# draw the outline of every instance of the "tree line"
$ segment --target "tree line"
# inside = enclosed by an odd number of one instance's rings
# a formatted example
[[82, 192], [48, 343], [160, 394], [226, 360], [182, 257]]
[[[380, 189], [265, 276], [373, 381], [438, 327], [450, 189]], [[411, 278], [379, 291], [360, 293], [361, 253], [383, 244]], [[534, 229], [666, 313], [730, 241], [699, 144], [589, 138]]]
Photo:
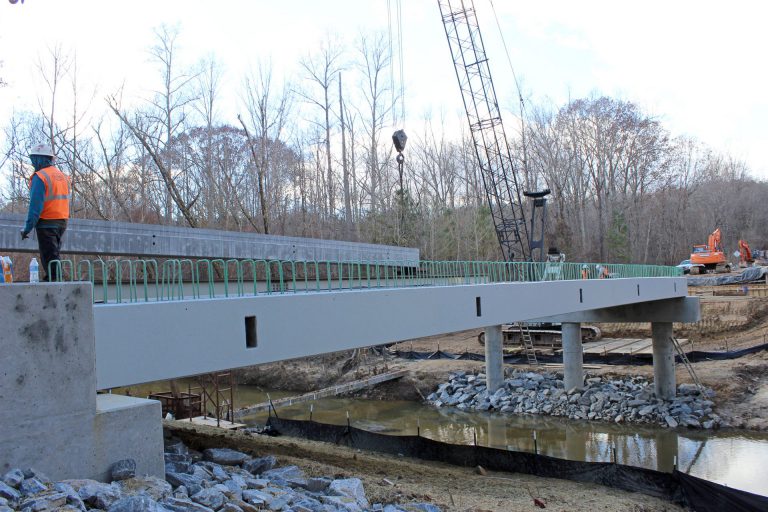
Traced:
[[[73, 178], [73, 215], [77, 217], [403, 245], [420, 248], [423, 259], [454, 260], [501, 258], [469, 134], [449, 136], [442, 120], [425, 115], [409, 134], [404, 171], [400, 176], [390, 136], [403, 120], [397, 116], [398, 88], [394, 85], [390, 47], [384, 34], [362, 34], [348, 47], [330, 37], [296, 64], [296, 79], [278, 83], [270, 64], [262, 63], [241, 79], [239, 111], [233, 120], [222, 115], [226, 75], [214, 58], [207, 58], [190, 68], [181, 67], [178, 29], [160, 26], [148, 54], [156, 69], [155, 84], [146, 99], [128, 102], [119, 90], [106, 96], [104, 113], [95, 118], [89, 113], [102, 101], [78, 82], [77, 61], [59, 47], [49, 49], [37, 66], [47, 91], [37, 112], [17, 112], [5, 123], [0, 172], [4, 178], [2, 210], [25, 213], [28, 200], [28, 147], [45, 139], [57, 149], [59, 167]], [[629, 101], [593, 95], [560, 105], [536, 104], [523, 115], [522, 129], [509, 143], [518, 173], [527, 190], [551, 188], [546, 244], [558, 247], [570, 260], [671, 265], [687, 257], [693, 243], [704, 243], [708, 234], [720, 226], [728, 252], [736, 250], [736, 239], [746, 239], [754, 249], [767, 247], [765, 200], [768, 184], [752, 177], [746, 163], [715, 151], [690, 137], [674, 136], [660, 122]]]

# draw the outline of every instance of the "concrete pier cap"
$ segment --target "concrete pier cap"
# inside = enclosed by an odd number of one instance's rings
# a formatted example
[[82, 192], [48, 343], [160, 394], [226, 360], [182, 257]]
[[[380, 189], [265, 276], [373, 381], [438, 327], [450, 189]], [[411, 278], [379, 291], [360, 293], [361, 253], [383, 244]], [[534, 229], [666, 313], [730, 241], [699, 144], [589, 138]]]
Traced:
[[96, 393], [96, 358], [91, 283], [17, 283], [0, 286], [0, 309], [4, 323], [0, 333], [0, 474], [11, 468], [34, 467], [53, 479], [88, 478], [105, 481], [109, 479], [112, 464], [123, 459], [135, 459], [138, 475], [165, 476], [160, 402], [124, 396]]

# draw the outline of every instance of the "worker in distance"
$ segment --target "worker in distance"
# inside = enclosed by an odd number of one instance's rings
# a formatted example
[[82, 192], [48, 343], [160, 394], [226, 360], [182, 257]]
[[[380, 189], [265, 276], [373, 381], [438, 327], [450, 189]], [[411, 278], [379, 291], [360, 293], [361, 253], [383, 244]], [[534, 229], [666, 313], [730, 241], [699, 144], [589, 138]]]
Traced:
[[29, 156], [35, 171], [30, 178], [30, 199], [28, 213], [25, 225], [21, 232], [21, 240], [27, 239], [33, 228], [36, 232], [42, 265], [46, 275], [46, 281], [57, 281], [60, 270], [60, 265], [53, 265], [49, 270], [49, 262], [60, 259], [60, 248], [63, 235], [66, 229], [70, 211], [70, 189], [69, 178], [54, 165], [55, 155], [51, 147], [45, 144], [38, 144], [31, 149]]

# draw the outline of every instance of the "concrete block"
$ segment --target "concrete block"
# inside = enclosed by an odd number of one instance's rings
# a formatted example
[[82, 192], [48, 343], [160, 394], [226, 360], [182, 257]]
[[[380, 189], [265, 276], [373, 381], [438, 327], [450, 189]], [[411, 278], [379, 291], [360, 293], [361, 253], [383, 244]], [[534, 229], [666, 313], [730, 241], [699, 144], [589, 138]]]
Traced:
[[134, 459], [136, 463], [136, 474], [141, 477], [146, 475], [165, 478], [165, 469], [163, 453], [163, 440], [161, 416], [161, 405], [158, 401], [113, 394], [101, 394], [97, 396], [95, 422], [94, 426], [95, 438], [93, 453], [96, 462], [95, 473], [90, 478], [103, 481], [109, 480], [109, 470], [114, 463], [122, 459]]

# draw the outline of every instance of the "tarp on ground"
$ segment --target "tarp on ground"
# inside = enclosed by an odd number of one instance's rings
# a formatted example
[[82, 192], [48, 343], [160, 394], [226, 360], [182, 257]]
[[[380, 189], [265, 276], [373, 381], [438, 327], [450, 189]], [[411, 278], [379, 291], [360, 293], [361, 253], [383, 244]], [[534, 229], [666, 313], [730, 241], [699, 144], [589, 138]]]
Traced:
[[687, 281], [688, 286], [716, 286], [730, 284], [741, 284], [750, 283], [759, 280], [764, 279], [768, 267], [749, 267], [739, 274], [734, 276], [729, 275], [705, 277], [689, 277]]
[[641, 468], [611, 463], [574, 461], [525, 452], [503, 450], [486, 447], [448, 444], [418, 436], [396, 436], [370, 432], [355, 427], [324, 424], [311, 421], [282, 419], [270, 417], [268, 423], [269, 427], [280, 434], [336, 444], [352, 448], [406, 456], [467, 467], [481, 466], [491, 470], [513, 472], [592, 483], [653, 496], [690, 507], [694, 512], [720, 512], [725, 510], [740, 512], [755, 512], [768, 510], [768, 497], [734, 489], [677, 472], [667, 473]]

